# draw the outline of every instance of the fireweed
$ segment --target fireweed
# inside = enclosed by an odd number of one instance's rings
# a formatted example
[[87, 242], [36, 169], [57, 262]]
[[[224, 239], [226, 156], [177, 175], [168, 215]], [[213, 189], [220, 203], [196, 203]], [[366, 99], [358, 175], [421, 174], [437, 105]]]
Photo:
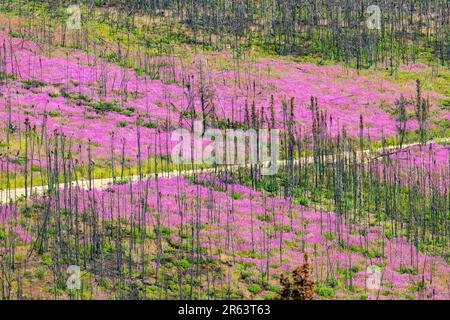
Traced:
[[[312, 278], [321, 298], [393, 299], [398, 298], [449, 299], [449, 150], [446, 145], [414, 146], [399, 150], [384, 149], [381, 155], [357, 155], [368, 146], [393, 144], [399, 125], [395, 107], [398, 97], [405, 96], [405, 114], [411, 113], [417, 92], [413, 82], [407, 84], [404, 76], [425, 79], [427, 74], [446, 72], [427, 65], [412, 64], [394, 81], [373, 70], [360, 72], [346, 67], [312, 64], [226, 53], [192, 54], [188, 60], [165, 54], [153, 57], [151, 49], [115, 51], [99, 45], [91, 27], [73, 33], [77, 50], [61, 50], [51, 45], [58, 44], [66, 48], [71, 35], [59, 34], [57, 25], [33, 23], [12, 31], [17, 25], [8, 17], [10, 32], [0, 31], [0, 120], [0, 184], [5, 198], [14, 198], [22, 176], [26, 195], [0, 206], [0, 231], [1, 299], [62, 297], [79, 298], [159, 298], [198, 299], [264, 298], [275, 294], [281, 273], [291, 271], [302, 265], [305, 252], [311, 259]], [[163, 166], [175, 143], [170, 144], [171, 134], [178, 127], [189, 128], [178, 133], [176, 159], [186, 163], [228, 164], [204, 175], [186, 166], [179, 176], [170, 178]], [[448, 108], [439, 108], [445, 94], [432, 92], [427, 84], [419, 93], [431, 103], [430, 129], [435, 129], [433, 121], [449, 118]], [[282, 175], [259, 177], [259, 170], [272, 155], [282, 155]], [[72, 269], [79, 265], [85, 276], [80, 291], [64, 291]], [[269, 132], [260, 128], [283, 128], [281, 150], [267, 139]], [[112, 176], [113, 185], [99, 190], [92, 179]], [[410, 133], [418, 128], [418, 122], [413, 117], [401, 126]], [[357, 54], [363, 68], [366, 55], [374, 53], [366, 48]], [[232, 128], [255, 128], [247, 131], [218, 131], [228, 125]], [[394, 65], [401, 62], [400, 56], [395, 49], [390, 58]], [[33, 194], [39, 184], [46, 184], [45, 195]], [[353, 41], [334, 41], [333, 45], [354, 45]], [[194, 131], [195, 119], [202, 119], [203, 126]], [[139, 177], [136, 183], [130, 177], [134, 168]], [[232, 164], [245, 164], [238, 171]], [[144, 175], [154, 169], [155, 177]], [[269, 163], [276, 170], [277, 161]]]
[[[172, 134], [172, 141], [179, 141], [172, 150], [172, 160], [175, 165], [195, 163], [193, 164], [224, 165], [238, 165], [242, 166], [247, 164], [256, 165], [262, 165], [261, 175], [273, 175], [277, 173], [278, 169], [279, 145], [279, 129], [262, 129], [238, 130], [228, 129], [223, 132], [222, 130], [209, 128], [205, 132], [201, 121], [195, 121], [193, 132], [186, 129], [177, 129]], [[267, 140], [270, 134], [270, 146]]]

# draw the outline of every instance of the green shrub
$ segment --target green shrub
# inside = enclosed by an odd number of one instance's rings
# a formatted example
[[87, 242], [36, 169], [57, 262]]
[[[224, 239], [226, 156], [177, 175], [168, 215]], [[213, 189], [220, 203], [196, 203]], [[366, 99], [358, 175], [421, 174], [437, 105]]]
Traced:
[[250, 292], [254, 295], [255, 295], [261, 292], [262, 290], [260, 286], [256, 284], [251, 284], [253, 285], [248, 286], [248, 288], [247, 288], [249, 292]]
[[47, 273], [46, 270], [42, 267], [38, 267], [35, 272], [35, 275], [37, 279], [42, 280], [44, 279]]
[[154, 129], [157, 128], [157, 125], [151, 122], [143, 124], [142, 125], [142, 126], [150, 129]]
[[54, 117], [59, 117], [61, 116], [61, 112], [59, 111], [52, 111], [48, 113], [49, 117], [56, 118]]
[[319, 287], [317, 290], [317, 294], [320, 296], [325, 298], [329, 298], [333, 297], [335, 293], [333, 289], [328, 287]]
[[190, 266], [190, 264], [188, 260], [184, 259], [180, 260], [179, 260], [177, 264], [182, 268], [184, 269], [188, 269]]
[[26, 34], [16, 32], [12, 31], [9, 34], [10, 37], [15, 38], [23, 38], [21, 39], [27, 38], [31, 38], [31, 36]]
[[418, 272], [419, 271], [415, 268], [408, 268], [403, 266], [395, 271], [399, 272], [397, 273], [403, 274], [416, 275]]
[[233, 197], [234, 200], [238, 200], [241, 199], [242, 195], [239, 193], [233, 193], [232, 197]]
[[23, 80], [22, 83], [23, 83], [22, 87], [25, 89], [37, 88], [44, 87], [47, 85], [45, 82], [38, 80]]
[[334, 278], [331, 278], [326, 281], [329, 287], [334, 288], [336, 288], [339, 284], [338, 280]]
[[273, 292], [269, 292], [271, 293], [264, 294], [263, 299], [266, 300], [278, 300], [280, 298], [278, 294]]

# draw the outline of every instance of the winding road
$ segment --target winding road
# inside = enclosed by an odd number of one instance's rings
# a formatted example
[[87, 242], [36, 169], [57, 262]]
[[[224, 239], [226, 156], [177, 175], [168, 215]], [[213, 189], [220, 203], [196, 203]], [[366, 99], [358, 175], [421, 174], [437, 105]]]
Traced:
[[[12, 189], [8, 190], [0, 190], [0, 203], [7, 203], [23, 197], [27, 194], [32, 194], [36, 196], [44, 195], [49, 186], [34, 186], [32, 190], [23, 188]], [[109, 186], [114, 183], [114, 178], [101, 178], [103, 179], [82, 180], [72, 183], [72, 187], [79, 187], [84, 189], [93, 188], [101, 189]], [[190, 170], [180, 170], [158, 173], [158, 178], [170, 178], [180, 176], [188, 176], [197, 173], [212, 173], [219, 169], [217, 168], [205, 168]], [[358, 151], [356, 156], [358, 160], [365, 158], [362, 156], [370, 156], [365, 159], [371, 159], [383, 156], [391, 151], [399, 152], [399, 146], [388, 146], [390, 147], [381, 148], [375, 151], [375, 155], [371, 156], [372, 151], [368, 149], [362, 151]], [[124, 179], [130, 182], [135, 182], [140, 180], [155, 179], [157, 174], [145, 174], [141, 177], [138, 175], [128, 176]], [[450, 143], [450, 138], [441, 138], [428, 141], [427, 144], [434, 143]], [[306, 163], [309, 164], [314, 162], [314, 157], [302, 158], [302, 163]], [[248, 167], [248, 165], [233, 165], [227, 166], [229, 170], [236, 169], [240, 167]], [[281, 167], [287, 164], [288, 160], [278, 160], [278, 166]], [[414, 146], [421, 144], [419, 142], [404, 145], [402, 149]], [[68, 183], [62, 183], [58, 185], [60, 189], [68, 188]], [[333, 161], [333, 155], [329, 155], [326, 159]], [[299, 159], [294, 160], [294, 164], [298, 163]], [[343, 155], [350, 155], [350, 153], [344, 154]]]

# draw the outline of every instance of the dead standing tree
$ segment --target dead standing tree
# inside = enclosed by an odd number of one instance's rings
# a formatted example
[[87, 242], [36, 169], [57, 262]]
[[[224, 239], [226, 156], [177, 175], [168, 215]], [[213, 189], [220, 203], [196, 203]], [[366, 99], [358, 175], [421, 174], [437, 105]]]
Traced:
[[414, 104], [415, 112], [419, 127], [420, 142], [423, 146], [426, 142], [427, 119], [428, 120], [430, 106], [429, 99], [422, 98], [421, 88], [421, 84], [420, 80], [416, 80], [416, 98]]

